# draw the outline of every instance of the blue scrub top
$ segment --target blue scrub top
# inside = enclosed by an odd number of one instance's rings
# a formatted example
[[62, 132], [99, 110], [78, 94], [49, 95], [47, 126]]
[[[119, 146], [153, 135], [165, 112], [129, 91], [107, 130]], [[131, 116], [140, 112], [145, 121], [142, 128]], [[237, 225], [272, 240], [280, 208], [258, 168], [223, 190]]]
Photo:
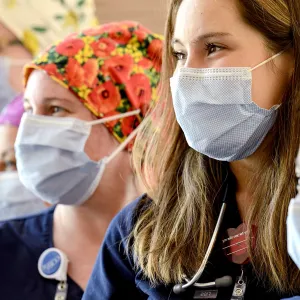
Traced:
[[[113, 220], [107, 232], [87, 288], [82, 300], [106, 300], [129, 299], [137, 300], [142, 299], [161, 300], [165, 299], [174, 300], [193, 299], [194, 290], [190, 289], [188, 293], [179, 296], [175, 295], [172, 291], [173, 284], [169, 286], [160, 285], [154, 288], [151, 285], [148, 280], [143, 277], [142, 271], [134, 269], [134, 262], [131, 254], [126, 252], [126, 239], [131, 231], [136, 221], [136, 217], [139, 213], [136, 206], [142, 201], [146, 204], [145, 197], [134, 202], [121, 211]], [[241, 267], [227, 260], [222, 250], [215, 249], [210, 259], [211, 263], [208, 265], [200, 282], [210, 282], [223, 276], [230, 275], [235, 280], [241, 273]], [[293, 295], [281, 295], [275, 292], [270, 292], [255, 278], [251, 266], [247, 266], [247, 273], [248, 283], [244, 300], [269, 300], [290, 299]], [[224, 225], [226, 229], [236, 227], [241, 223], [235, 201], [233, 201], [229, 204], [224, 221]], [[219, 289], [217, 300], [230, 300], [233, 289], [233, 286]], [[142, 208], [146, 206], [143, 203]]]
[[[0, 287], [0, 299], [7, 300], [54, 300], [58, 281], [45, 279], [40, 276], [37, 266], [40, 255], [47, 249], [53, 247], [53, 214], [55, 209], [54, 207], [39, 214], [23, 218], [5, 222], [0, 224], [0, 270], [1, 274]], [[74, 281], [68, 278], [68, 300], [78, 300], [82, 299], [83, 291]]]

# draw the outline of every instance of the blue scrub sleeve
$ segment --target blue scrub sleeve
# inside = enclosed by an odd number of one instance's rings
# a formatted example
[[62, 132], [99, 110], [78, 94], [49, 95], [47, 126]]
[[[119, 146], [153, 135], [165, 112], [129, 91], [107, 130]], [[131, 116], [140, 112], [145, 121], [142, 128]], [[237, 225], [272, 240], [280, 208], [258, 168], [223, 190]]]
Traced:
[[131, 299], [145, 299], [145, 295], [138, 290], [135, 283], [135, 275], [133, 261], [126, 253], [127, 238], [132, 229], [133, 212], [137, 204], [137, 200], [124, 209], [114, 218], [109, 227], [96, 262], [93, 272], [82, 300]]

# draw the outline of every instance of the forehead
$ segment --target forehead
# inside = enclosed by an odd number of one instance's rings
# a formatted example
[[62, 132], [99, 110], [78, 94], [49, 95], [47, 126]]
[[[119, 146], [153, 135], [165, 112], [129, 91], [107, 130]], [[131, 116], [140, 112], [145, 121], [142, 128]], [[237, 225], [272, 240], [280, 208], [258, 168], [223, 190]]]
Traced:
[[39, 70], [35, 70], [30, 74], [24, 94], [24, 98], [28, 100], [29, 102], [33, 102], [37, 103], [47, 98], [62, 98], [71, 100], [75, 102], [79, 102], [75, 95], [73, 95], [70, 91], [53, 80], [45, 71]]
[[60, 92], [60, 89], [66, 90], [62, 87], [49, 76], [48, 75], [45, 71], [39, 70], [33, 70], [29, 77], [25, 90], [25, 96], [29, 94], [33, 94], [39, 92], [42, 94], [53, 92]]
[[199, 35], [214, 31], [223, 32], [228, 32], [233, 30], [237, 25], [237, 23], [241, 23], [241, 17], [235, 0], [183, 0], [182, 4], [180, 5], [176, 19], [174, 34], [174, 38], [175, 38], [187, 43], [195, 37], [195, 35]]

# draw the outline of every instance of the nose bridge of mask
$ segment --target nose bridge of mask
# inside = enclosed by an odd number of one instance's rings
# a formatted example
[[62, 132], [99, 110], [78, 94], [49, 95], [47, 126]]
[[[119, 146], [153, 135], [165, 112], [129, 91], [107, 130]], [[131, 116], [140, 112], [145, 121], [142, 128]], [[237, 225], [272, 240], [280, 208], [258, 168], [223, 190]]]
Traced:
[[[196, 106], [199, 102], [200, 99], [202, 103], [217, 105], [229, 104], [227, 105], [244, 104], [253, 104], [251, 91], [252, 85], [252, 71], [253, 71], [266, 64], [282, 54], [285, 51], [281, 51], [256, 66], [252, 68], [248, 67], [233, 67], [211, 68], [185, 68], [185, 67], [178, 69], [170, 80], [172, 93], [183, 93], [190, 96], [188, 98], [189, 107], [192, 108], [193, 102]], [[209, 91], [210, 97], [205, 97], [205, 96]], [[201, 79], [201, 85], [197, 84]], [[276, 105], [274, 109], [279, 108]], [[180, 89], [176, 88], [180, 85]], [[180, 103], [177, 105], [184, 105]], [[204, 93], [203, 97], [200, 96]]]
[[199, 102], [208, 104], [209, 105], [224, 105], [249, 104], [252, 102], [251, 95], [251, 86], [252, 74], [249, 68], [239, 67], [235, 67], [233, 68], [212, 68], [202, 69], [184, 68], [178, 71], [178, 74], [173, 77], [170, 82], [173, 97], [173, 101], [177, 99], [185, 98], [186, 101], [178, 101], [177, 105], [182, 106], [185, 112], [188, 107], [193, 110], [198, 106]]
[[[50, 144], [64, 150], [72, 150], [77, 149], [78, 152], [83, 151], [87, 140], [90, 134], [92, 125], [103, 124], [107, 122], [140, 114], [140, 109], [133, 111], [93, 121], [88, 122], [73, 118], [62, 118], [52, 117], [24, 114], [20, 126], [16, 141], [16, 145], [43, 145], [47, 146]], [[124, 142], [117, 147], [111, 155], [100, 160], [100, 162], [106, 164], [115, 158], [118, 154], [124, 150], [137, 134], [138, 128], [130, 134]], [[65, 135], [67, 130], [69, 138]]]
[[56, 147], [60, 149], [80, 152], [84, 151], [84, 147], [91, 131], [91, 126], [81, 120], [73, 118], [65, 118], [31, 115], [24, 113], [18, 132], [15, 144], [23, 146], [29, 145], [42, 146], [49, 146]]

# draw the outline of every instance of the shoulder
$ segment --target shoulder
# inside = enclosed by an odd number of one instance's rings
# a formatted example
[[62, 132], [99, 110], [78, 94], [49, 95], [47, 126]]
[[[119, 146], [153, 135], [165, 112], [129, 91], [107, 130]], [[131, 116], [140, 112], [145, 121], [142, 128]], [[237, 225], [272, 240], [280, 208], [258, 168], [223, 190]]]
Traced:
[[52, 231], [52, 227], [53, 213], [55, 208], [54, 207], [38, 214], [34, 215], [2, 222], [0, 224], [0, 253], [11, 250], [9, 248], [16, 249], [20, 246], [25, 246], [33, 250], [43, 248], [48, 246], [49, 239]]
[[147, 204], [151, 201], [148, 196], [145, 194], [128, 205], [119, 212], [111, 222], [106, 234], [106, 243], [121, 241], [129, 236], [139, 216], [142, 212], [147, 206]]
[[145, 195], [144, 195], [121, 210], [112, 221], [107, 231], [91, 277], [83, 299], [93, 300], [100, 299], [122, 299], [123, 295], [128, 295], [128, 298], [133, 299], [141, 299], [141, 294], [136, 288], [136, 271], [132, 257], [127, 250], [128, 238], [140, 213], [146, 206], [150, 199]]
[[48, 248], [50, 243], [52, 243], [52, 223], [54, 207], [36, 215], [7, 221], [0, 223], [0, 258], [1, 272], [6, 275], [0, 282], [0, 288], [3, 298], [8, 299], [27, 299], [28, 296], [34, 299], [41, 299], [41, 295], [46, 295], [46, 287], [45, 283], [40, 276], [37, 269], [38, 258], [43, 251]]

